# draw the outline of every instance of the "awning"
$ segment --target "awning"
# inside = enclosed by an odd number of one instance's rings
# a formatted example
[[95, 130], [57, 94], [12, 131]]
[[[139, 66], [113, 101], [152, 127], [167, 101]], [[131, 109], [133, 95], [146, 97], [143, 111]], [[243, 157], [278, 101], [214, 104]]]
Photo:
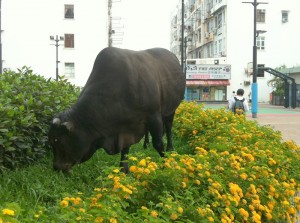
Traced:
[[229, 80], [187, 80], [186, 83], [187, 86], [226, 86], [230, 85], [230, 84]]

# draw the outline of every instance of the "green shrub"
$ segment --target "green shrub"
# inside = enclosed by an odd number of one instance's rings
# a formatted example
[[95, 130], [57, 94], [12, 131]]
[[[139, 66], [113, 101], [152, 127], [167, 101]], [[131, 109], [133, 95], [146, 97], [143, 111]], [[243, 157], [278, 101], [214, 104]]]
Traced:
[[8, 71], [0, 75], [0, 172], [7, 168], [14, 169], [23, 165], [29, 164], [40, 158], [45, 156], [46, 150], [47, 133], [50, 121], [54, 114], [69, 107], [71, 103], [75, 101], [78, 96], [79, 88], [69, 83], [65, 79], [61, 79], [57, 82], [51, 79], [46, 79], [39, 75], [33, 74], [33, 71], [27, 67], [22, 67], [18, 72]]

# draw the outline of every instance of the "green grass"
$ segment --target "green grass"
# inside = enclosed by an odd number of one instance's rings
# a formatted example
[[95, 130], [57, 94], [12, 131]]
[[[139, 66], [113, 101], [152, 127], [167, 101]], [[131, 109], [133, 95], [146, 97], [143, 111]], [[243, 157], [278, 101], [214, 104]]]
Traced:
[[[40, 211], [52, 216], [57, 212], [57, 205], [63, 197], [80, 192], [89, 196], [95, 187], [101, 187], [101, 177], [105, 176], [106, 170], [115, 167], [119, 167], [120, 155], [107, 155], [104, 150], [100, 148], [90, 160], [79, 165], [74, 166], [71, 172], [66, 174], [59, 172], [53, 171], [52, 166], [52, 155], [51, 153], [44, 159], [34, 165], [12, 171], [6, 171], [0, 177], [0, 209], [8, 206], [17, 204], [22, 211], [23, 215], [31, 218]], [[130, 155], [145, 154], [145, 156], [150, 156], [155, 160], [159, 159], [158, 153], [150, 146], [146, 150], [142, 148], [142, 142], [131, 147]]]

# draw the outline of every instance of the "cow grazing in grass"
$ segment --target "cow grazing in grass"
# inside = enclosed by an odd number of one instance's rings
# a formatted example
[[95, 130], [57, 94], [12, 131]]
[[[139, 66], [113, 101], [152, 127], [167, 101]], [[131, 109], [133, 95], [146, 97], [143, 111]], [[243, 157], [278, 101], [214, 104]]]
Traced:
[[55, 170], [69, 171], [73, 165], [89, 160], [98, 148], [102, 148], [109, 154], [121, 153], [121, 160], [120, 165], [124, 172], [128, 172], [128, 165], [126, 161], [130, 146], [140, 141], [148, 130], [151, 134], [153, 147], [157, 150], [160, 156], [164, 156], [163, 131], [164, 125], [167, 134], [171, 134], [172, 123], [175, 111], [184, 97], [185, 85], [185, 77], [176, 56], [166, 49], [157, 48], [140, 51], [134, 51], [109, 47], [102, 50], [97, 56], [91, 73], [76, 103], [68, 110], [57, 115], [53, 120], [50, 127], [48, 137], [54, 153], [53, 166]]

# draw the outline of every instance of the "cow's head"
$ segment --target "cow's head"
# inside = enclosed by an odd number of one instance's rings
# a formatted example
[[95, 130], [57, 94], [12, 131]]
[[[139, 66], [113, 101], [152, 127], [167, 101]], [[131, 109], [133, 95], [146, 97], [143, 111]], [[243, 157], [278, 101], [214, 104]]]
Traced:
[[53, 149], [53, 156], [54, 154], [53, 163], [53, 168], [56, 170], [69, 171], [73, 165], [83, 162], [87, 160], [94, 154], [95, 150], [92, 146], [92, 136], [76, 127], [72, 121], [62, 121], [63, 119], [59, 117], [53, 119], [52, 123], [49, 130], [48, 137], [50, 143]]

